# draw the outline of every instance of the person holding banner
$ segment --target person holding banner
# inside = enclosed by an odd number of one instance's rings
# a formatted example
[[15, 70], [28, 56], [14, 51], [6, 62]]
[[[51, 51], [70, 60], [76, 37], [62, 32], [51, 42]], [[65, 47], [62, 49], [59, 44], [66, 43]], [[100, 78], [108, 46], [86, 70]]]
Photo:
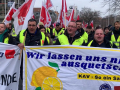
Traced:
[[115, 44], [110, 41], [107, 40], [104, 36], [104, 32], [102, 28], [100, 27], [95, 30], [94, 39], [89, 42], [87, 46], [91, 47], [89, 46], [93, 47], [97, 47], [108, 48], [117, 48]]
[[9, 34], [7, 29], [6, 28], [5, 24], [4, 23], [0, 23], [0, 42], [8, 44], [15, 44], [12, 36]]
[[87, 42], [88, 44], [88, 35], [84, 30], [82, 27], [82, 23], [81, 20], [77, 20], [76, 22], [77, 24], [77, 29], [80, 33], [80, 36], [83, 37], [83, 38], [86, 44]]
[[[22, 49], [25, 47], [23, 46], [39, 46], [48, 45], [48, 43], [44, 33], [43, 32], [39, 32], [41, 31], [37, 28], [37, 21], [34, 19], [29, 19], [28, 24], [28, 28], [25, 30], [20, 31], [16, 38], [16, 46], [17, 44], [19, 48]], [[22, 80], [22, 73], [23, 71], [22, 72], [23, 68], [22, 70], [23, 66], [22, 65], [24, 64], [21, 64], [20, 75]], [[22, 57], [21, 63], [23, 63], [23, 59]]]
[[[41, 33], [40, 31], [37, 27], [37, 23], [35, 19], [30, 19], [28, 22], [28, 28], [25, 30], [19, 31], [21, 32], [17, 35], [16, 39], [16, 43], [20, 49], [23, 49], [25, 44], [26, 47], [27, 46], [39, 46], [48, 45], [47, 41], [45, 37], [45, 35], [42, 31]], [[25, 38], [25, 42], [23, 45], [24, 40]]]
[[72, 21], [70, 22], [69, 23], [67, 29], [64, 34], [63, 34], [57, 37], [59, 38], [57, 39], [55, 45], [79, 45], [79, 46], [83, 44], [84, 43], [84, 39], [80, 36], [80, 32], [77, 31], [77, 29], [76, 22]]

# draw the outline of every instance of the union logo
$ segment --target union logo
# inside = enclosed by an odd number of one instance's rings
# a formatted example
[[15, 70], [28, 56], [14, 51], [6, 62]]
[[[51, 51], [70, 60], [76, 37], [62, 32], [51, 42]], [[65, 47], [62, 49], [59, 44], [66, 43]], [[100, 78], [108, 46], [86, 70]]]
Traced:
[[103, 84], [99, 87], [99, 90], [111, 90], [111, 86], [108, 84], [105, 83]]

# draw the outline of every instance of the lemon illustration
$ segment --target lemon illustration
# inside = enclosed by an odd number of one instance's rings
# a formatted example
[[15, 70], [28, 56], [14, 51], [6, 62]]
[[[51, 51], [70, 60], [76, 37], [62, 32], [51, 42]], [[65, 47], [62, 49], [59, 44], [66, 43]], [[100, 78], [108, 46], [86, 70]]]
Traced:
[[43, 82], [42, 85], [42, 90], [63, 90], [63, 86], [61, 80], [57, 77], [46, 77]]
[[32, 78], [31, 85], [37, 87], [41, 87], [44, 79], [47, 77], [57, 77], [57, 73], [58, 73], [55, 69], [48, 66], [45, 66], [41, 67], [34, 71], [33, 76], [32, 74]]

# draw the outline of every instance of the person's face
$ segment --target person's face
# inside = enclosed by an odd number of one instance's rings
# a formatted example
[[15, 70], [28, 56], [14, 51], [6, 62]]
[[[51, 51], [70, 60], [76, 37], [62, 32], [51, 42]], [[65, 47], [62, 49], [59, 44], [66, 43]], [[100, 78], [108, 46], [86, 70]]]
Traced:
[[6, 26], [6, 28], [9, 28], [9, 23], [7, 23]]
[[50, 27], [50, 29], [53, 29], [53, 27]]
[[75, 34], [77, 30], [76, 25], [76, 23], [75, 22], [71, 22], [68, 24], [67, 31], [69, 35]]
[[119, 30], [120, 26], [120, 23], [116, 22], [115, 25], [115, 29], [118, 30]]
[[37, 25], [35, 21], [29, 21], [28, 24], [28, 31], [31, 33], [35, 33], [36, 29], [37, 29]]
[[12, 29], [12, 25], [9, 25], [9, 29]]
[[43, 28], [39, 30], [45, 34], [45, 32], [46, 32], [44, 28]]
[[45, 27], [43, 25], [39, 25], [39, 29], [41, 27]]
[[77, 29], [81, 29], [82, 27], [82, 23], [80, 22], [75, 23], [77, 24]]
[[102, 29], [98, 29], [95, 31], [94, 38], [96, 42], [103, 42], [104, 40], [104, 34]]
[[0, 24], [0, 31], [1, 35], [5, 30], [5, 28], [4, 24]]
[[89, 33], [91, 32], [91, 29], [86, 29], [86, 32]]
[[105, 34], [106, 34], [110, 31], [109, 30], [107, 27], [105, 30]]
[[56, 30], [60, 30], [60, 25], [58, 25], [57, 27], [56, 25]]

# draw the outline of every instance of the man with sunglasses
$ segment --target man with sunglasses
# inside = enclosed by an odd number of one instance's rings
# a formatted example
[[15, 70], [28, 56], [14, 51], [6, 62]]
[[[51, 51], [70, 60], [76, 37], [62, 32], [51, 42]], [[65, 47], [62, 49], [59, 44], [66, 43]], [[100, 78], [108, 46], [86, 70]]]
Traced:
[[55, 45], [79, 45], [79, 46], [83, 44], [84, 42], [83, 38], [80, 36], [80, 32], [78, 30], [77, 32], [77, 27], [76, 22], [72, 21], [70, 22], [69, 23], [67, 29], [64, 34], [63, 34], [59, 36], [58, 37], [56, 41]]

